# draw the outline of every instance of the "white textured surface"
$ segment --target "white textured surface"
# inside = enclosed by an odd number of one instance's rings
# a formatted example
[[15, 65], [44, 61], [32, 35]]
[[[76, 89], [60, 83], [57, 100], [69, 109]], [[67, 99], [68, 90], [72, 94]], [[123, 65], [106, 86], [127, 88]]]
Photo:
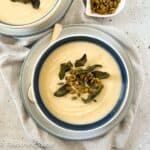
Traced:
[[[115, 26], [120, 29], [123, 30], [136, 45], [139, 48], [145, 70], [147, 85], [145, 84], [144, 89], [143, 99], [140, 103], [131, 133], [130, 137], [125, 150], [150, 150], [150, 130], [149, 126], [150, 122], [150, 100], [149, 102], [150, 96], [150, 86], [147, 86], [150, 82], [150, 45], [150, 35], [149, 31], [150, 25], [150, 0], [127, 0], [125, 10], [118, 16], [108, 19], [102, 19], [99, 24], [111, 25]], [[33, 145], [26, 139], [19, 121], [18, 117], [16, 113], [15, 106], [12, 101], [9, 97], [4, 97], [5, 88], [3, 83], [0, 77], [0, 90], [1, 96], [0, 101], [7, 101], [7, 105], [0, 105], [0, 150], [42, 150], [47, 148], [38, 145]], [[52, 148], [48, 148], [48, 149], [52, 150]]]

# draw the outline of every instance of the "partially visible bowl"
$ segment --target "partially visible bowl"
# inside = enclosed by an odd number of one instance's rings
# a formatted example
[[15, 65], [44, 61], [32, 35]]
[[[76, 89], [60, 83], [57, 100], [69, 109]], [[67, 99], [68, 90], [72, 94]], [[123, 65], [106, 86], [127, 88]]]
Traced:
[[102, 15], [97, 13], [93, 13], [91, 10], [91, 5], [90, 1], [92, 0], [87, 0], [86, 3], [86, 12], [85, 12], [87, 16], [95, 17], [99, 18], [103, 18], [112, 17], [118, 15], [123, 9], [125, 5], [126, 0], [121, 0], [118, 7], [117, 7], [116, 11], [112, 14], [106, 14]]
[[43, 33], [49, 29], [52, 26], [60, 19], [61, 19], [66, 12], [70, 6], [72, 2], [72, 0], [56, 0], [56, 1], [51, 9], [45, 15], [38, 19], [37, 19], [33, 22], [25, 24], [11, 24], [4, 22], [1, 19], [0, 22], [0, 34], [12, 37], [12, 36], [18, 39], [20, 38], [29, 37], [35, 35], [37, 35]]

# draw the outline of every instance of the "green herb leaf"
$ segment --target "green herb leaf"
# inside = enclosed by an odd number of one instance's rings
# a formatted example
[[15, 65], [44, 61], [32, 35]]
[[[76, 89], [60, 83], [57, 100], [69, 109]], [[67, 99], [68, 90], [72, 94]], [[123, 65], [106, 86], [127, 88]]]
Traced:
[[100, 67], [101, 69], [102, 65], [97, 64], [95, 65], [89, 66], [85, 69], [79, 68], [80, 69], [76, 70], [76, 74], [87, 74], [95, 70], [96, 68]]
[[70, 91], [66, 88], [70, 85], [66, 84], [62, 86], [53, 94], [57, 97], [61, 97], [67, 95], [69, 92]]
[[101, 84], [101, 85], [94, 89], [93, 92], [93, 93], [88, 95], [87, 99], [82, 99], [84, 103], [88, 103], [94, 100], [97, 95], [100, 94], [100, 93], [102, 90], [104, 86]]
[[95, 78], [101, 79], [105, 79], [109, 77], [110, 76], [109, 73], [100, 71], [93, 71], [92, 74], [93, 74]]
[[59, 76], [60, 80], [64, 79], [66, 72], [70, 70], [71, 69], [73, 65], [72, 65], [71, 61], [66, 62], [68, 63], [64, 63], [60, 65], [60, 69]]
[[30, 3], [31, 3], [34, 8], [38, 9], [40, 6], [40, 0], [10, 0], [13, 2], [21, 2], [25, 4]]
[[84, 66], [87, 61], [87, 57], [85, 53], [80, 59], [75, 61], [75, 67], [79, 67]]
[[40, 0], [31, 0], [32, 6], [37, 9], [40, 7]]
[[103, 66], [99, 64], [94, 64], [96, 65], [89, 66], [87, 69], [87, 71], [88, 73], [93, 71], [97, 68], [101, 68]]

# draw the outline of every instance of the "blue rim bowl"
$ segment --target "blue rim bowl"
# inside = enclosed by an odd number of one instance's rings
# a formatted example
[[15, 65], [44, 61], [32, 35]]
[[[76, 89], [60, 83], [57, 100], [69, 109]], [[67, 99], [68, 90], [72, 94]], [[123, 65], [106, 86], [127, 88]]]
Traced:
[[[125, 66], [124, 62], [122, 59], [114, 49], [110, 46], [104, 42], [98, 39], [92, 38], [94, 37], [82, 36], [71, 36], [73, 37], [69, 37], [59, 40], [49, 47], [44, 53], [41, 57], [36, 65], [33, 77], [33, 90], [35, 97], [35, 98], [40, 109], [44, 114], [47, 118], [59, 126], [63, 128], [64, 128], [72, 130], [89, 130], [94, 129], [98, 127], [102, 126], [110, 121], [117, 113], [123, 104], [127, 93], [127, 88], [129, 83], [127, 70]], [[44, 104], [40, 95], [39, 86], [39, 77], [42, 66], [49, 55], [57, 48], [69, 42], [73, 42], [74, 41], [82, 41], [91, 42], [98, 45], [103, 48], [109, 53], [111, 54], [111, 55], [116, 61], [119, 67], [121, 73], [122, 81], [122, 87], [120, 95], [118, 100], [112, 111], [108, 113], [105, 117], [93, 123], [82, 125], [76, 125], [68, 123], [65, 122], [57, 118], [48, 110]]]

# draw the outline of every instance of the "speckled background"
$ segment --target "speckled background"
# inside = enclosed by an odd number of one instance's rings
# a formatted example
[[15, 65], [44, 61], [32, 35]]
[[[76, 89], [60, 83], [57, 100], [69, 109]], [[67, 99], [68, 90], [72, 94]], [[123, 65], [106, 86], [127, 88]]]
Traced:
[[[103, 19], [99, 22], [101, 24], [114, 26], [123, 31], [124, 31], [135, 44], [139, 51], [143, 61], [143, 66], [145, 70], [146, 80], [144, 87], [144, 91], [143, 98], [140, 103], [131, 132], [128, 142], [126, 146], [125, 150], [150, 150], [150, 83], [150, 30], [150, 0], [126, 0], [126, 6], [123, 12], [119, 15], [115, 17], [107, 19]], [[39, 145], [35, 145], [31, 143], [26, 138], [23, 131], [16, 112], [15, 106], [13, 102], [9, 97], [4, 96], [7, 92], [2, 81], [0, 76], [0, 92], [1, 96], [0, 101], [7, 101], [7, 103], [1, 103], [0, 108], [0, 150], [42, 150], [47, 149]], [[49, 146], [48, 150], [53, 150]]]

